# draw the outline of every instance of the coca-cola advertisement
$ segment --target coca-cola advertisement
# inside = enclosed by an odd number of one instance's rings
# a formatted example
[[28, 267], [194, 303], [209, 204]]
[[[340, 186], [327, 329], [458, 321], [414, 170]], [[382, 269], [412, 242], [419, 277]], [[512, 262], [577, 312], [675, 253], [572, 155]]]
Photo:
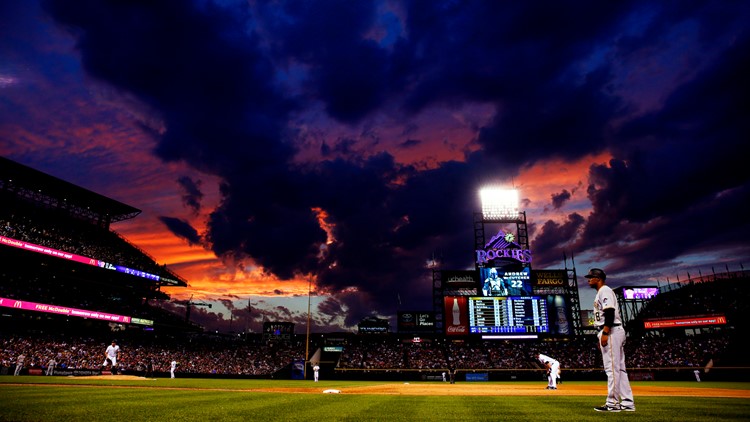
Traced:
[[468, 335], [468, 317], [467, 298], [459, 296], [447, 296], [444, 298], [445, 324], [446, 335]]

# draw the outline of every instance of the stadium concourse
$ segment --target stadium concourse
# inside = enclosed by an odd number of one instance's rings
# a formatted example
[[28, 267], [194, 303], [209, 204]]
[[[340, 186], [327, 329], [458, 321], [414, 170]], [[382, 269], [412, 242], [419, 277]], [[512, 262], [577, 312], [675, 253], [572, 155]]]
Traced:
[[[403, 380], [442, 379], [442, 373], [454, 368], [460, 381], [470, 374], [483, 373], [490, 379], [543, 379], [543, 374], [534, 357], [541, 352], [560, 360], [564, 379], [602, 379], [600, 359], [592, 334], [550, 341], [485, 341], [472, 336], [452, 337], [420, 334], [421, 342], [414, 342], [412, 335], [397, 333], [382, 334], [318, 333], [311, 344], [306, 344], [306, 337], [297, 334], [284, 341], [270, 341], [258, 334], [241, 337], [205, 333], [189, 321], [158, 306], [159, 301], [169, 300], [161, 286], [187, 286], [185, 281], [110, 229], [111, 223], [137, 217], [139, 210], [0, 157], [0, 282], [0, 374], [12, 374], [19, 356], [25, 355], [22, 374], [44, 374], [50, 361], [55, 360], [54, 375], [89, 375], [102, 373], [101, 363], [106, 346], [115, 338], [121, 347], [120, 374], [144, 374], [151, 371], [154, 376], [169, 376], [169, 363], [174, 360], [180, 363], [178, 376], [290, 378], [308, 350], [320, 357], [321, 379], [386, 379]], [[627, 366], [634, 379], [692, 378], [696, 369], [704, 379], [746, 379], [749, 370], [740, 352], [746, 335], [750, 284], [744, 272], [728, 274], [724, 277], [703, 278], [665, 289], [628, 321]], [[726, 317], [726, 324], [688, 330], [681, 328], [644, 330], [644, 319], [691, 316], [718, 313]], [[341, 347], [334, 352], [324, 350], [326, 340], [335, 337]], [[64, 312], [72, 309], [87, 316], [76, 317]]]

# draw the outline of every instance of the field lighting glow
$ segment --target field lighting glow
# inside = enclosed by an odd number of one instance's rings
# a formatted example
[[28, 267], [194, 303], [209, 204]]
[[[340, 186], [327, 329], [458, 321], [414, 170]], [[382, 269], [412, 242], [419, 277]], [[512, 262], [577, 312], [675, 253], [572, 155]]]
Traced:
[[516, 220], [519, 218], [519, 211], [518, 206], [519, 200], [518, 191], [514, 189], [490, 188], [482, 188], [480, 192], [483, 219], [491, 221]]

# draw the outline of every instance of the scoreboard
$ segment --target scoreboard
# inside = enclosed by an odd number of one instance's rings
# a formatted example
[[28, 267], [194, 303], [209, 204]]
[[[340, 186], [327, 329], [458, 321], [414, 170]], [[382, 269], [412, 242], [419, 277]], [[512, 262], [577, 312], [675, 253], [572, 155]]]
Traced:
[[538, 296], [511, 296], [507, 297], [469, 297], [469, 332], [475, 334], [503, 333], [510, 334], [541, 333], [549, 333], [550, 329], [546, 299]]
[[287, 342], [291, 341], [294, 331], [295, 324], [287, 322], [267, 322], [269, 321], [263, 323], [263, 341], [280, 341]]

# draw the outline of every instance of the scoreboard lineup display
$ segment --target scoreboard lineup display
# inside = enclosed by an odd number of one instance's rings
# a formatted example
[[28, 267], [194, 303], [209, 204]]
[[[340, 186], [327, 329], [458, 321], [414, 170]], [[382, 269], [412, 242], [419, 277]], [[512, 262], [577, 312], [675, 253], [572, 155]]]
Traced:
[[536, 296], [523, 296], [519, 297], [469, 297], [469, 333], [548, 333], [550, 329], [548, 319], [547, 304], [544, 298]]

